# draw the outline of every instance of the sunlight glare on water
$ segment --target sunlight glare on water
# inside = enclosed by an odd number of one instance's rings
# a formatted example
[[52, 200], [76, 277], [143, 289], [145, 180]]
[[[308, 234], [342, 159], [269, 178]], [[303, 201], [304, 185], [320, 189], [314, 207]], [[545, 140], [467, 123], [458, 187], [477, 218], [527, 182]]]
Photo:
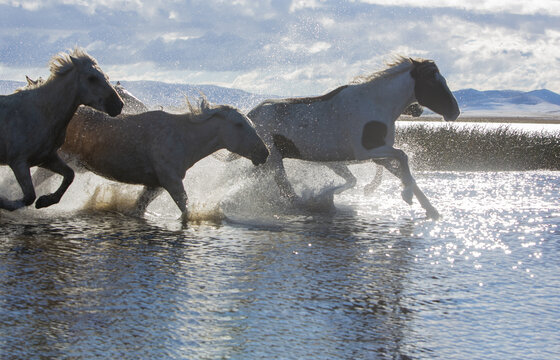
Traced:
[[428, 220], [416, 201], [411, 208], [400, 197], [400, 183], [386, 174], [380, 188], [371, 197], [363, 194], [363, 186], [373, 178], [373, 166], [365, 164], [350, 167], [360, 180], [356, 188], [332, 198], [332, 189], [341, 181], [324, 167], [294, 162], [286, 166], [298, 192], [306, 197], [310, 206], [302, 209], [290, 208], [274, 191], [272, 180], [258, 175], [247, 160], [225, 166], [210, 158], [191, 169], [185, 181], [195, 220], [185, 229], [177, 222], [178, 212], [167, 193], [160, 196], [143, 219], [126, 215], [126, 207], [133, 202], [140, 187], [120, 186], [92, 175], [80, 174], [60, 204], [48, 209], [0, 212], [0, 340], [0, 359], [57, 358], [272, 359], [339, 359], [404, 359], [408, 358], [475, 359], [521, 358], [548, 359], [560, 356], [558, 314], [560, 255], [558, 244], [560, 217], [558, 190], [560, 175], [555, 172], [418, 172], [416, 181], [443, 216], [439, 221]]

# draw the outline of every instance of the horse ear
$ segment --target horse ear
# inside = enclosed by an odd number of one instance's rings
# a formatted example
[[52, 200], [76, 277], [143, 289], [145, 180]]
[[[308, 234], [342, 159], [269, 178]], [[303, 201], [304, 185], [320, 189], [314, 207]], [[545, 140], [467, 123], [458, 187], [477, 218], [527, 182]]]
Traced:
[[413, 78], [416, 79], [418, 76], [418, 67], [421, 63], [420, 62], [413, 59], [414, 58], [409, 58], [413, 66], [413, 67], [410, 73]]
[[201, 99], [200, 106], [200, 107], [203, 112], [209, 110], [211, 108], [210, 104], [204, 95], [202, 94], [203, 95]]
[[30, 77], [26, 75], [26, 80], [29, 86], [34, 85], [35, 83], [32, 79], [28, 78]]
[[80, 59], [71, 55], [69, 56], [72, 62], [75, 66], [79, 66], [80, 64]]

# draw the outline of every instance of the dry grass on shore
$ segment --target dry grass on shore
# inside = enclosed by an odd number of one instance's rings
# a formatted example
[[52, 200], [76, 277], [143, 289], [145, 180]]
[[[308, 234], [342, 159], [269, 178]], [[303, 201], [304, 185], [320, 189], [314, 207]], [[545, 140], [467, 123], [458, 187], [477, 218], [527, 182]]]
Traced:
[[463, 171], [474, 171], [489, 170], [498, 171], [521, 170], [560, 170], [560, 133], [544, 131], [525, 131], [511, 128], [507, 125], [496, 127], [489, 127], [476, 125], [467, 127], [457, 127], [452, 124], [446, 124], [442, 126], [432, 126], [419, 123], [400, 128], [396, 137], [396, 146], [402, 148], [410, 154], [412, 163], [415, 168], [422, 170]]

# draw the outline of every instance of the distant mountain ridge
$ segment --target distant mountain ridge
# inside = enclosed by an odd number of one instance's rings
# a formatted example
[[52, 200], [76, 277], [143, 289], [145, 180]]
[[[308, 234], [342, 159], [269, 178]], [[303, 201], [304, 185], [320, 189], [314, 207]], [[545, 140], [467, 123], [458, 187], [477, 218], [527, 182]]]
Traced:
[[[514, 116], [518, 117], [529, 116], [549, 116], [560, 117], [560, 95], [547, 89], [534, 90], [526, 92], [514, 90], [497, 90], [481, 91], [474, 89], [464, 89], [453, 92], [464, 116]], [[253, 94], [242, 90], [211, 85], [200, 85], [174, 84], [155, 81], [121, 81], [122, 85], [151, 108], [165, 108], [176, 109], [185, 108], [186, 101], [185, 96], [194, 99], [199, 98], [202, 91], [209, 101], [216, 104], [229, 104], [237, 107], [245, 111], [249, 110], [265, 99], [279, 97], [274, 95], [263, 95]], [[24, 82], [0, 80], [0, 94], [9, 94], [19, 87], [25, 86]], [[431, 114], [430, 110], [426, 109], [425, 114]]]

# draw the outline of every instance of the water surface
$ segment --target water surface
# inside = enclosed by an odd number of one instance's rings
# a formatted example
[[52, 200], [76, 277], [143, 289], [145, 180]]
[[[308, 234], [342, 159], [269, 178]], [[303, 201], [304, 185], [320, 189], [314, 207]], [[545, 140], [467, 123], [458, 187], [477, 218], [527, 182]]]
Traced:
[[[400, 199], [399, 183], [387, 175], [380, 189], [372, 196], [365, 196], [361, 188], [372, 175], [369, 165], [352, 167], [361, 180], [357, 188], [334, 198], [334, 205], [305, 211], [282, 210], [272, 199], [260, 199], [263, 190], [252, 190], [251, 184], [230, 184], [220, 195], [220, 205], [204, 206], [200, 193], [209, 193], [199, 184], [190, 186], [191, 199], [201, 218], [185, 229], [178, 224], [171, 200], [163, 196], [144, 218], [132, 218], [112, 209], [83, 206], [84, 199], [92, 195], [90, 180], [79, 179], [61, 205], [41, 210], [28, 209], [12, 213], [0, 212], [0, 359], [116, 359], [507, 359], [551, 359], [560, 357], [560, 242], [559, 172], [428, 172], [416, 174], [418, 183], [442, 214], [440, 221], [427, 220], [416, 202], [411, 208]], [[330, 177], [316, 175], [321, 171], [307, 165], [298, 171], [309, 179]], [[317, 195], [319, 187], [309, 190], [300, 184], [300, 191]]]

